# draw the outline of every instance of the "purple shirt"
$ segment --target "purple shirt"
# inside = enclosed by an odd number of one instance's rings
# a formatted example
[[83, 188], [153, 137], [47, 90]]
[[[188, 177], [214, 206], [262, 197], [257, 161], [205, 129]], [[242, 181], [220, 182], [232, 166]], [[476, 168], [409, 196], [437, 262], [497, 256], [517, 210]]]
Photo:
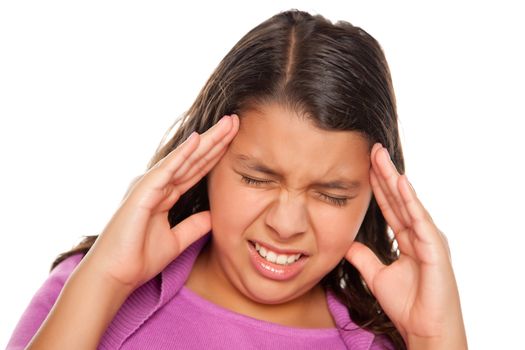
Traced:
[[[136, 290], [129, 296], [108, 327], [99, 344], [98, 349], [228, 349], [347, 349], [394, 349], [389, 341], [360, 328], [350, 320], [347, 309], [331, 293], [327, 293], [328, 306], [338, 328], [329, 329], [310, 329], [289, 327], [259, 320], [227, 310], [202, 298], [184, 286], [195, 260], [208, 237], [204, 237], [192, 245], [162, 271], [159, 275]], [[68, 277], [81, 260], [82, 255], [74, 255], [58, 265], [35, 295], [20, 320], [7, 347], [8, 350], [23, 349], [34, 335], [51, 309]]]

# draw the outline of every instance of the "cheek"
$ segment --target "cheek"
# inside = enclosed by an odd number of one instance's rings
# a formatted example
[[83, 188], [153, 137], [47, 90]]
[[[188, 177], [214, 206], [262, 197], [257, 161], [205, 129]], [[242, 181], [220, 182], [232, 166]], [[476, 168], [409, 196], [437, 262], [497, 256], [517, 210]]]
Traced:
[[320, 252], [332, 254], [334, 260], [340, 260], [348, 250], [351, 244], [354, 240], [359, 230], [367, 210], [370, 200], [370, 196], [364, 196], [357, 201], [350, 203], [347, 209], [335, 208], [327, 208], [323, 211], [317, 211], [313, 218], [314, 230], [317, 234], [317, 245]]
[[219, 168], [209, 176], [208, 185], [208, 190], [213, 231], [215, 236], [227, 234], [237, 235], [245, 231], [261, 214], [264, 209], [264, 205], [259, 197], [255, 191], [251, 190], [242, 184], [240, 179], [225, 170]]

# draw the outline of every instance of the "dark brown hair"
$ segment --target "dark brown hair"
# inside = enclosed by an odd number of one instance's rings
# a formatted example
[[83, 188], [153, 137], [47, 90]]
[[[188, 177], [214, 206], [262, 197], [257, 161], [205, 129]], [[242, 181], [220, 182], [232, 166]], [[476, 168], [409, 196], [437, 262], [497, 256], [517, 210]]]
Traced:
[[[188, 111], [183, 115], [180, 125], [171, 139], [163, 142], [149, 163], [150, 168], [174, 149], [194, 131], [202, 133], [216, 123], [223, 115], [235, 113], [242, 115], [242, 111], [269, 102], [277, 102], [312, 120], [318, 127], [329, 130], [341, 130], [358, 131], [367, 136], [371, 145], [377, 141], [387, 148], [399, 172], [404, 173], [404, 163], [398, 129], [395, 97], [388, 65], [381, 47], [375, 39], [362, 29], [344, 21], [333, 23], [318, 14], [314, 16], [302, 11], [292, 10], [277, 14], [248, 32], [231, 50], [219, 64]], [[405, 345], [399, 333], [365, 285], [357, 269], [344, 259], [321, 281], [322, 285], [333, 292], [348, 308], [352, 320], [361, 327], [390, 338], [398, 349], [404, 349]], [[385, 220], [373, 197], [356, 239], [371, 248], [385, 264], [389, 264], [397, 259], [397, 252], [393, 247], [394, 241], [388, 233]], [[169, 223], [174, 226], [193, 213], [209, 209], [205, 177], [200, 182], [183, 195], [169, 212]], [[70, 255], [87, 252], [97, 237], [89, 236], [74, 249], [58, 257], [53, 267]]]

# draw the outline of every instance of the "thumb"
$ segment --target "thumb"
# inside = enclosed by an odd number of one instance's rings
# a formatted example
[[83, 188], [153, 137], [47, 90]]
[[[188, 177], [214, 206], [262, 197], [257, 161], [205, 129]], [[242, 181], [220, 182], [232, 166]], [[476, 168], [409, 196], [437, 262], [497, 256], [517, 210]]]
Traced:
[[373, 282], [378, 273], [382, 270], [385, 266], [370, 248], [360, 242], [354, 241], [351, 245], [345, 257], [360, 273], [371, 292], [374, 294], [374, 286]]
[[211, 230], [211, 220], [210, 211], [204, 211], [192, 215], [182, 221], [171, 229], [174, 237], [178, 244], [179, 250], [178, 254], [182, 253], [186, 248], [203, 236]]

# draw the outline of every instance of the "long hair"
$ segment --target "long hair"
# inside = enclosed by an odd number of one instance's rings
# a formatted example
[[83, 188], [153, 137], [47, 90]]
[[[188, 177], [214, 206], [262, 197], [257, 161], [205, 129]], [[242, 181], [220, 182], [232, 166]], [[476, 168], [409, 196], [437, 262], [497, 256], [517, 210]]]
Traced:
[[[190, 109], [183, 114], [179, 125], [171, 139], [162, 142], [148, 165], [148, 170], [184, 141], [193, 131], [204, 132], [217, 122], [223, 115], [236, 113], [242, 115], [242, 111], [251, 107], [269, 102], [276, 102], [310, 118], [318, 127], [328, 130], [358, 131], [367, 136], [371, 144], [379, 142], [388, 150], [399, 173], [404, 173], [404, 161], [399, 137], [395, 97], [388, 65], [383, 52], [377, 41], [364, 30], [344, 21], [333, 23], [318, 14], [314, 16], [298, 10], [292, 10], [277, 14], [248, 32], [221, 61], [200, 92]], [[352, 320], [361, 327], [391, 339], [397, 348], [404, 349], [405, 345], [399, 333], [368, 289], [356, 268], [344, 259], [321, 282], [324, 288], [333, 292], [347, 307]], [[373, 196], [356, 240], [371, 248], [384, 264], [389, 264], [396, 260], [398, 255], [384, 218]], [[172, 227], [194, 213], [209, 209], [206, 178], [184, 193], [169, 212], [168, 219]], [[70, 255], [87, 252], [97, 237], [89, 236], [74, 249], [59, 256], [53, 267]]]

